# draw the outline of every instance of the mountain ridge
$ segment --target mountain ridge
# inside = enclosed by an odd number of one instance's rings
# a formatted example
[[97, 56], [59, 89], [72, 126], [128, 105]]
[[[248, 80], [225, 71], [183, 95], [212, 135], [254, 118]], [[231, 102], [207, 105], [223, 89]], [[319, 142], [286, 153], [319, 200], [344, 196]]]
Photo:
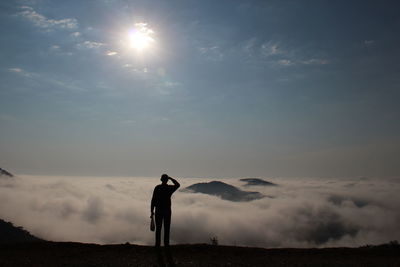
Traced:
[[259, 178], [243, 178], [239, 180], [247, 183], [243, 186], [277, 186], [277, 184], [267, 181], [264, 180]]
[[201, 193], [215, 196], [219, 197], [224, 200], [227, 200], [237, 202], [245, 202], [263, 198], [266, 196], [258, 192], [252, 191], [245, 191], [241, 190], [234, 186], [220, 181], [213, 181], [209, 182], [197, 183], [186, 187], [183, 191], [195, 193]]

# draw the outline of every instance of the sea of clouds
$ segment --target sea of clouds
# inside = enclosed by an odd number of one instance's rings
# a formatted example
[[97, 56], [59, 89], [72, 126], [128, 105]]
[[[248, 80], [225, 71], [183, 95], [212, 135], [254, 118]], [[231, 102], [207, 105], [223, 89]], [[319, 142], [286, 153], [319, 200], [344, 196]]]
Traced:
[[[307, 247], [356, 246], [385, 243], [391, 240], [400, 240], [400, 183], [395, 180], [386, 180], [362, 178], [353, 179], [291, 178], [265, 178], [279, 186], [255, 186], [247, 187], [238, 179], [177, 178], [181, 185], [181, 189], [194, 183], [218, 180], [238, 187], [243, 190], [262, 192], [265, 198], [248, 202], [232, 202], [208, 195], [178, 190], [172, 197], [173, 209], [171, 235], [171, 244], [210, 243], [210, 238], [217, 237], [220, 244], [228, 245], [270, 247]], [[56, 241], [71, 241], [97, 243], [130, 243], [150, 245], [154, 243], [154, 233], [149, 230], [150, 202], [154, 186], [160, 182], [158, 178], [78, 177], [20, 176], [12, 178], [0, 178], [0, 218], [23, 227], [35, 235], [44, 239]]]

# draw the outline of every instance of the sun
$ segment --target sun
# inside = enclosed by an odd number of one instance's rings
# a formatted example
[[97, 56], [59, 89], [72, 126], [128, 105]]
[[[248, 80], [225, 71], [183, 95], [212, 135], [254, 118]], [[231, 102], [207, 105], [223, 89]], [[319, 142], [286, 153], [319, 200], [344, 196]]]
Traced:
[[154, 42], [153, 34], [154, 36], [154, 31], [148, 27], [147, 23], [135, 23], [134, 28], [132, 28], [129, 32], [129, 36], [130, 46], [139, 52], [143, 52], [145, 50], [150, 49]]

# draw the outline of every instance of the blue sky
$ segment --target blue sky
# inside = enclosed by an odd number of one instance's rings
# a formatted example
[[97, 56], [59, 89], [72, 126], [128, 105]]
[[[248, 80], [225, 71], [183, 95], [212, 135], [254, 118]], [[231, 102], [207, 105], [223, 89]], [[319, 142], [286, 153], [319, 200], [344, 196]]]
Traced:
[[[17, 173], [75, 175], [108, 175], [151, 176], [166, 172], [174, 176], [322, 176], [399, 176], [400, 168], [396, 162], [399, 151], [399, 69], [400, 19], [397, 1], [112, 1], [68, 1], [23, 0], [17, 1], [3, 1], [0, 5], [0, 58], [0, 165]], [[129, 32], [144, 30], [152, 41], [144, 50], [132, 48]]]

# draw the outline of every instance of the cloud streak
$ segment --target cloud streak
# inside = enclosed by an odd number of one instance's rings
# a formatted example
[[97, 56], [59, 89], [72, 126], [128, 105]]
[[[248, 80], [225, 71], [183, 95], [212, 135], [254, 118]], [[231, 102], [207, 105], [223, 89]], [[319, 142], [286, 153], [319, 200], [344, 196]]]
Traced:
[[76, 48], [77, 47], [79, 49], [97, 49], [105, 45], [104, 43], [92, 41], [84, 41], [84, 42], [77, 44]]
[[61, 29], [68, 29], [72, 30], [78, 28], [78, 22], [75, 18], [55, 19], [50, 19], [34, 10], [32, 7], [27, 6], [23, 6], [21, 7], [22, 11], [17, 14], [21, 16], [32, 22], [34, 25], [40, 28], [48, 30], [53, 30], [58, 28]]
[[242, 51], [247, 59], [251, 59], [253, 61], [268, 62], [274, 65], [283, 67], [307, 65], [311, 66], [326, 65], [332, 63], [327, 59], [316, 56], [310, 57], [305, 54], [313, 54], [313, 51], [308, 51], [304, 48], [298, 48], [294, 49], [284, 45], [280, 42], [271, 40], [264, 42], [262, 42], [255, 37], [253, 37], [243, 43], [241, 51]]

